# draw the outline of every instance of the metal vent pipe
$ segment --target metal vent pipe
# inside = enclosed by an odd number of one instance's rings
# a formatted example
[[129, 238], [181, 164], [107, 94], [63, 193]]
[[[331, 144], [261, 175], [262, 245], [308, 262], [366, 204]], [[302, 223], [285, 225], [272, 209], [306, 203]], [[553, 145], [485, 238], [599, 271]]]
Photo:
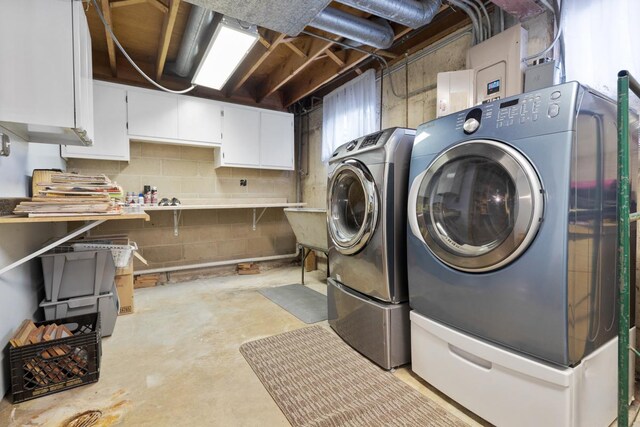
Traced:
[[185, 29], [175, 64], [172, 65], [171, 70], [176, 74], [183, 77], [187, 77], [191, 76], [196, 57], [206, 49], [206, 44], [209, 40], [205, 40], [205, 35], [208, 33], [213, 21], [215, 13], [212, 11], [196, 5], [192, 5], [187, 25]]
[[381, 49], [385, 49], [391, 46], [394, 40], [394, 32], [388, 22], [376, 22], [361, 18], [331, 7], [327, 7], [315, 17], [309, 26], [344, 37], [348, 39]]
[[336, 0], [341, 3], [359, 9], [409, 27], [415, 29], [423, 26], [429, 23], [437, 13], [441, 5], [441, 0]]

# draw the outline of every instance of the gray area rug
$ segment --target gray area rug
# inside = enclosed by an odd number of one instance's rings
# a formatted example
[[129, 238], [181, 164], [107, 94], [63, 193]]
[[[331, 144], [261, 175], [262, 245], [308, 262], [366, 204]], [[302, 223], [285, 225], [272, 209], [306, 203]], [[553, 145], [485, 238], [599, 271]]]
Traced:
[[436, 402], [424, 396], [388, 372], [382, 370], [355, 351], [334, 334], [320, 326], [313, 326], [246, 343], [240, 347], [240, 351], [293, 427], [321, 427], [356, 426], [360, 427], [407, 426], [431, 426], [435, 427], [468, 426], [465, 422], [448, 412]]
[[316, 323], [327, 319], [327, 300], [326, 296], [307, 287], [300, 284], [294, 284], [276, 287], [260, 289], [258, 292], [298, 318], [302, 321], [308, 324]]

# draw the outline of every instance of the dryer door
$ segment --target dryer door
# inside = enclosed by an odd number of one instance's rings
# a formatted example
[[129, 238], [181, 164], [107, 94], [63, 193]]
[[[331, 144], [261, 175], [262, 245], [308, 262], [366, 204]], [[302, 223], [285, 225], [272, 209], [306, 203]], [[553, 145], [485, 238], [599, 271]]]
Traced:
[[409, 199], [409, 223], [413, 234], [420, 239], [439, 260], [456, 269], [472, 272], [487, 272], [503, 267], [518, 257], [534, 239], [543, 216], [543, 190], [537, 174], [527, 159], [518, 151], [509, 145], [489, 140], [471, 140], [453, 146], [438, 156], [412, 183]]
[[330, 178], [328, 193], [328, 231], [333, 244], [340, 253], [348, 255], [357, 253], [367, 244], [376, 227], [378, 212], [378, 199], [375, 184], [371, 175], [363, 163], [353, 159], [348, 159], [341, 163], [335, 170]]

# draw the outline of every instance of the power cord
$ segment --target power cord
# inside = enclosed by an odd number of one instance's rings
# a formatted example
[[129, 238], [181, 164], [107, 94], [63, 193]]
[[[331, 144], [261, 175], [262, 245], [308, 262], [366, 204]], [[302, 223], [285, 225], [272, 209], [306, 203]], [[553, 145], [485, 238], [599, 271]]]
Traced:
[[[188, 88], [183, 90], [178, 91], [169, 89], [163, 86], [156, 82], [147, 75], [131, 58], [122, 46], [115, 35], [111, 28], [107, 23], [97, 3], [97, 0], [92, 0], [97, 13], [104, 26], [112, 39], [118, 48], [128, 61], [147, 81], [163, 91], [176, 94], [183, 94], [189, 92], [194, 89], [197, 85], [192, 85]], [[109, 1], [107, 0], [101, 0], [104, 1]]]

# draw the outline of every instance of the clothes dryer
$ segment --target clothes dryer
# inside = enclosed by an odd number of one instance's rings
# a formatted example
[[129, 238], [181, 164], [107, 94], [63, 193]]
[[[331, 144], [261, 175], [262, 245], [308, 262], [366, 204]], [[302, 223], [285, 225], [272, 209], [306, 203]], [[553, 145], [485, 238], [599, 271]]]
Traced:
[[408, 292], [406, 274], [406, 204], [410, 155], [415, 134], [413, 129], [391, 128], [362, 137], [343, 145], [334, 152], [329, 162], [327, 215], [329, 240], [329, 268], [331, 275], [328, 281], [328, 300], [329, 324], [350, 345], [387, 370], [410, 361]]

